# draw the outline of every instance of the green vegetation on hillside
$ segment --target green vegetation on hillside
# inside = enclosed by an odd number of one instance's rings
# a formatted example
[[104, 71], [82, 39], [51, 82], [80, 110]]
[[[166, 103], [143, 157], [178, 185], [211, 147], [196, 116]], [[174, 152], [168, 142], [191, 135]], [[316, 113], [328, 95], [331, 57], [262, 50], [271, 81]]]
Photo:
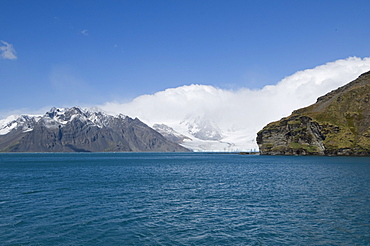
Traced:
[[294, 111], [292, 115], [275, 122], [269, 124], [258, 133], [257, 141], [259, 142], [260, 148], [266, 154], [296, 154], [300, 151], [304, 150], [306, 154], [314, 154], [319, 152], [318, 146], [322, 143], [324, 150], [324, 154], [333, 155], [370, 155], [370, 72], [362, 75], [356, 80], [318, 99], [317, 103], [305, 108]]

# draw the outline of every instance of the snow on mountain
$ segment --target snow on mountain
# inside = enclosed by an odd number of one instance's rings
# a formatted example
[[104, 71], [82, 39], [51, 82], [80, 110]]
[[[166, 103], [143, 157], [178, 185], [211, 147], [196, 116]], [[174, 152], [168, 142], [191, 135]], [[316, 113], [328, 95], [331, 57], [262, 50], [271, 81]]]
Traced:
[[225, 152], [233, 152], [249, 150], [257, 150], [255, 146], [254, 133], [244, 129], [232, 128], [226, 128], [223, 130], [213, 121], [204, 117], [192, 115], [187, 115], [183, 120], [177, 123], [177, 122], [169, 120], [162, 120], [167, 124], [154, 124], [153, 128], [159, 132], [168, 139], [178, 143], [184, 147], [192, 150], [196, 152], [210, 152], [214, 151]]
[[206, 140], [217, 141], [222, 139], [223, 138], [222, 133], [218, 126], [213, 122], [207, 118], [201, 117], [199, 115], [195, 117], [186, 117], [188, 118], [180, 123], [180, 124], [184, 124], [188, 129], [188, 133], [197, 138], [201, 140]]
[[[186, 148], [191, 149], [196, 152], [227, 152], [250, 151], [257, 151], [255, 140], [254, 133], [255, 132], [246, 130], [222, 131], [222, 138], [218, 139], [203, 139], [192, 136], [191, 140], [186, 139], [180, 144]], [[207, 135], [210, 132], [206, 131], [204, 132], [198, 132], [197, 136], [201, 135], [202, 137]], [[217, 135], [220, 133], [218, 131]]]
[[19, 116], [15, 115], [12, 115], [6, 118], [7, 119], [0, 120], [0, 135], [4, 135], [11, 131], [13, 129], [18, 126], [17, 120]]
[[[237, 151], [245, 149], [244, 144], [248, 140], [244, 138], [240, 138], [240, 132], [228, 131], [222, 131], [218, 125], [213, 121], [197, 114], [189, 114], [180, 121], [171, 122], [171, 120], [165, 121], [166, 124], [152, 124], [154, 129], [160, 133], [169, 140], [173, 142], [178, 143], [184, 147], [197, 151]], [[64, 126], [70, 122], [78, 120], [88, 125], [95, 126], [101, 128], [109, 126], [116, 119], [123, 119], [127, 116], [121, 114], [111, 115], [96, 107], [95, 108], [87, 109], [77, 107], [67, 108], [59, 108], [53, 107], [43, 115], [12, 115], [0, 121], [0, 135], [5, 135], [11, 132], [12, 130], [21, 128], [23, 132], [33, 131], [36, 124], [40, 124], [49, 129], [57, 129]], [[150, 125], [151, 122], [146, 122]], [[231, 135], [234, 132], [235, 136]], [[242, 136], [246, 135], [243, 132]]]
[[7, 119], [0, 120], [0, 135], [5, 135], [7, 134], [14, 129], [16, 129], [20, 127], [22, 127], [23, 132], [33, 131], [32, 130], [32, 125], [40, 119], [40, 116], [24, 115], [12, 115], [6, 118]]
[[0, 152], [154, 152], [188, 152], [189, 150], [167, 139], [163, 136], [138, 119], [134, 119], [121, 114], [115, 115], [110, 115], [98, 110], [90, 110], [77, 107], [70, 108], [53, 108], [41, 116], [14, 115], [0, 121]]
[[153, 126], [153, 130], [154, 129], [169, 140], [176, 143], [180, 143], [178, 144], [184, 143], [185, 140], [192, 140], [192, 139], [184, 135], [177, 132], [172, 128], [164, 124], [154, 124]]
[[24, 132], [32, 131], [35, 123], [41, 122], [45, 127], [50, 128], [57, 128], [66, 124], [76, 119], [86, 123], [86, 124], [98, 126], [100, 128], [107, 126], [111, 123], [112, 119], [117, 118], [123, 118], [127, 117], [121, 114], [115, 116], [107, 114], [101, 111], [99, 111], [95, 108], [91, 110], [89, 109], [83, 109], [78, 107], [66, 108], [59, 108], [53, 107], [47, 112], [43, 115], [12, 115], [0, 121], [0, 135], [5, 135], [14, 129], [19, 129], [17, 128], [22, 127]]
[[100, 111], [96, 108], [89, 109], [85, 109], [77, 107], [73, 107], [69, 109], [67, 108], [56, 108], [54, 107], [43, 116], [42, 119], [45, 123], [45, 126], [50, 128], [54, 127], [58, 127], [60, 125], [64, 125], [76, 119], [80, 121], [90, 125], [94, 125], [101, 128], [111, 125], [112, 120], [122, 118], [123, 120], [126, 116], [121, 114], [115, 115], [117, 116], [107, 114], [101, 110]]

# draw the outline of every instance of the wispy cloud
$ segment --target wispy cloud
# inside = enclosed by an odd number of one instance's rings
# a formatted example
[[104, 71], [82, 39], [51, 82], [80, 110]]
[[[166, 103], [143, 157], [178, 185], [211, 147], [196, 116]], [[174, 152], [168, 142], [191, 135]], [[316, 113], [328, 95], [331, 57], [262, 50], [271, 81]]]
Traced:
[[315, 102], [318, 97], [355, 79], [362, 73], [370, 70], [370, 58], [359, 58], [353, 57], [332, 62], [310, 69], [298, 72], [283, 79], [275, 85], [269, 85], [259, 90], [252, 90], [245, 88], [234, 91], [217, 88], [205, 85], [192, 85], [169, 89], [150, 95], [145, 95], [138, 97], [131, 102], [123, 104], [112, 102], [107, 103], [99, 107], [110, 113], [122, 113], [133, 117], [137, 117], [150, 125], [157, 123], [164, 123], [183, 133], [185, 122], [196, 117], [205, 118], [218, 126], [226, 137], [229, 136], [228, 141], [236, 141], [246, 149], [256, 148], [255, 138], [258, 130], [268, 123], [289, 115], [294, 110], [309, 105]]
[[81, 30], [81, 34], [85, 36], [88, 36], [89, 34], [87, 29], [86, 29], [82, 31]]
[[4, 41], [0, 40], [0, 42], [2, 45], [0, 47], [0, 57], [4, 59], [14, 60], [17, 59], [16, 52], [12, 44], [8, 43]]

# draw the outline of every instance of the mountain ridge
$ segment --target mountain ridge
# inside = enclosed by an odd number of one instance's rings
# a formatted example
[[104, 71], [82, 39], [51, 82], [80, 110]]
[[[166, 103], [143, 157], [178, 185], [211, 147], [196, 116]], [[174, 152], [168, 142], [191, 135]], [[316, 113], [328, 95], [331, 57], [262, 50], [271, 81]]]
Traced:
[[116, 116], [106, 114], [102, 112], [85, 110], [78, 107], [70, 108], [53, 108], [47, 112], [42, 116], [36, 116], [22, 115], [18, 117], [13, 116], [6, 118], [9, 120], [2, 120], [0, 128], [0, 151], [3, 152], [179, 152], [186, 152], [190, 150], [168, 140], [159, 133], [142, 122], [138, 118], [133, 119], [127, 116], [121, 114]]

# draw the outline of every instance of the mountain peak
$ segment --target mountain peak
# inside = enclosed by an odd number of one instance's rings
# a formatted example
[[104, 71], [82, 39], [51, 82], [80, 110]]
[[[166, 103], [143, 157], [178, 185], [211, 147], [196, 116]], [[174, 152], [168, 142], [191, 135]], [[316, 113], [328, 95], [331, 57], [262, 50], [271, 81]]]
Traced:
[[0, 122], [0, 151], [5, 152], [73, 152], [80, 151], [95, 152], [116, 151], [121, 152], [134, 151], [139, 152], [154, 151], [159, 152], [188, 151], [188, 150], [166, 139], [159, 133], [154, 130], [143, 123], [137, 118], [133, 119], [124, 115], [112, 116], [96, 110], [89, 111], [78, 107], [66, 108], [59, 108], [53, 107], [42, 116], [29, 116], [25, 115], [8, 117], [7, 119]]

